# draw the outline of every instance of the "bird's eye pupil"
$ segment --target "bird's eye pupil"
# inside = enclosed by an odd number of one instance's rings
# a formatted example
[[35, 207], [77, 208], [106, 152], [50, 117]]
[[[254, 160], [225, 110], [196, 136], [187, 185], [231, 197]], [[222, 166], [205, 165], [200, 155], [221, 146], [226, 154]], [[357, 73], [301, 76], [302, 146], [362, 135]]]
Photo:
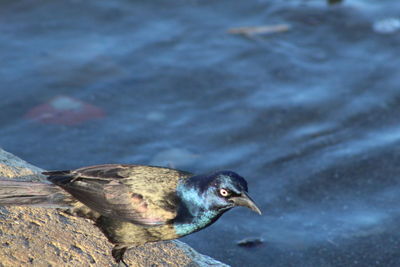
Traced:
[[224, 197], [228, 196], [229, 194], [229, 192], [225, 189], [221, 188], [223, 189], [220, 189], [220, 195]]

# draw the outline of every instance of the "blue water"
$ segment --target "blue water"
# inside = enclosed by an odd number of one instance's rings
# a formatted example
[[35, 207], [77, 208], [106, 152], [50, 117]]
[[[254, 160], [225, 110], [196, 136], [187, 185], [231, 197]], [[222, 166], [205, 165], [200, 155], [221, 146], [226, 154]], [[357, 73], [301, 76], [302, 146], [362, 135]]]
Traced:
[[[76, 1], [2, 1], [0, 7], [0, 146], [35, 165], [47, 169], [67, 169], [93, 164], [120, 162], [171, 166], [198, 173], [219, 169], [232, 169], [249, 180], [250, 193], [265, 213], [261, 216], [241, 208], [229, 212], [210, 228], [183, 239], [200, 252], [235, 266], [400, 266], [400, 148], [400, 30], [384, 34], [374, 30], [372, 25], [387, 18], [399, 18], [400, 2], [395, 0], [380, 1], [350, 0], [330, 7], [325, 1], [244, 1], [215, 0], [195, 1], [170, 0], [166, 1]], [[60, 95], [86, 102], [104, 110], [107, 116], [76, 125], [47, 124], [25, 118], [27, 111]], [[290, 31], [268, 35], [243, 36], [226, 33], [232, 27], [274, 25], [283, 23], [290, 25]], [[264, 244], [251, 248], [243, 248], [236, 245], [237, 241], [249, 237], [263, 238]]]

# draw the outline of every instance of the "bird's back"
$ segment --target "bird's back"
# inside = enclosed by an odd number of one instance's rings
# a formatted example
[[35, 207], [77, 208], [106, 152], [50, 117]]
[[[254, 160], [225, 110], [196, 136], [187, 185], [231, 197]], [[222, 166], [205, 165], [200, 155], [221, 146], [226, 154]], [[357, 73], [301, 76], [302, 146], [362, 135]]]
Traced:
[[176, 194], [177, 185], [181, 179], [185, 179], [192, 176], [190, 173], [169, 168], [139, 165], [117, 164], [109, 164], [86, 167], [69, 171], [63, 171], [45, 172], [51, 182], [61, 187], [78, 200], [93, 210], [105, 216], [146, 226], [162, 225], [175, 218], [179, 201]]

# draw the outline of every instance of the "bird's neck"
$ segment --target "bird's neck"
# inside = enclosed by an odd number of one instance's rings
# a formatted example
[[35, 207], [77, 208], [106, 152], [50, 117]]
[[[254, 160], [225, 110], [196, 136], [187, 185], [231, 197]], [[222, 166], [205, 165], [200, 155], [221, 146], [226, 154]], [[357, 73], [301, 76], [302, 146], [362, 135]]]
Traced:
[[206, 227], [214, 222], [222, 215], [217, 212], [213, 211], [205, 211], [200, 213], [196, 216], [192, 216], [188, 219], [189, 218], [184, 218], [183, 220], [177, 219], [174, 223], [174, 228], [176, 232], [177, 235], [182, 236], [198, 231]]
[[223, 211], [211, 209], [209, 201], [206, 196], [206, 192], [201, 191], [201, 190], [192, 184], [186, 182], [178, 185], [177, 192], [178, 196], [180, 199], [180, 204], [177, 216], [174, 221], [174, 227], [177, 234], [181, 236], [186, 235], [199, 230], [206, 227], [214, 222], [222, 215]]

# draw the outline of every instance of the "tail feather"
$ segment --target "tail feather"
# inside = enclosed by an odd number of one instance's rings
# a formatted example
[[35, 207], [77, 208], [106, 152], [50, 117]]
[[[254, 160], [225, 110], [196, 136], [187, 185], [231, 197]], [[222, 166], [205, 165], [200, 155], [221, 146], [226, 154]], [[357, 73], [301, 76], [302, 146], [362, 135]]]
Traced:
[[55, 185], [41, 182], [34, 182], [0, 179], [0, 205], [22, 205], [29, 206], [52, 207], [70, 207], [74, 201], [70, 195], [60, 188]]

